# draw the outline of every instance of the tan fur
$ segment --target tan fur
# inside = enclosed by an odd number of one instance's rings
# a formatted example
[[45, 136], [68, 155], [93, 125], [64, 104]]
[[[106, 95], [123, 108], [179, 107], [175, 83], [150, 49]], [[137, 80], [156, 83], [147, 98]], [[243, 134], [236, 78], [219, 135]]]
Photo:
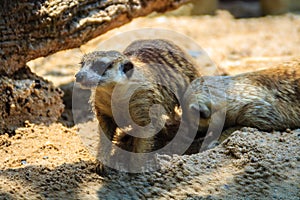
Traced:
[[[192, 80], [200, 75], [188, 57], [182, 50], [170, 41], [162, 40], [139, 40], [128, 46], [120, 58], [117, 62], [123, 62], [124, 58], [130, 60], [134, 65], [134, 71], [138, 71], [148, 80], [144, 82], [135, 82], [134, 78], [129, 79], [128, 83], [122, 83], [122, 90], [118, 91], [117, 98], [112, 99], [112, 95], [117, 83], [106, 85], [99, 85], [94, 89], [91, 99], [100, 127], [113, 143], [128, 151], [137, 152], [148, 152], [159, 148], [166, 143], [166, 138], [169, 139], [173, 136], [164, 128], [158, 134], [153, 137], [147, 138], [138, 138], [127, 135], [122, 129], [125, 128], [116, 125], [112, 111], [112, 100], [118, 106], [117, 110], [119, 115], [125, 115], [123, 110], [127, 103], [124, 99], [128, 98], [128, 93], [137, 83], [140, 87], [130, 96], [129, 112], [134, 123], [140, 126], [145, 126], [149, 124], [151, 120], [149, 116], [149, 110], [155, 104], [160, 104], [166, 111], [167, 118], [171, 121], [175, 116], [174, 109], [178, 105], [178, 101], [175, 96], [181, 97]], [[93, 63], [97, 58], [96, 54], [92, 53], [84, 56], [82, 63], [86, 64]], [[155, 84], [155, 80], [165, 85], [173, 90], [173, 93], [160, 85]], [[165, 116], [157, 116], [157, 121], [162, 122]]]
[[300, 127], [300, 61], [294, 61], [274, 68], [232, 76], [220, 77], [202, 77], [195, 80], [192, 84], [192, 89], [187, 92], [185, 96], [185, 103], [186, 109], [191, 109], [189, 106], [194, 104], [199, 105], [199, 111], [203, 111], [207, 108], [211, 111], [211, 115], [206, 119], [200, 119], [200, 122], [193, 121], [193, 111], [187, 112], [187, 117], [191, 126], [197, 124], [202, 135], [205, 133], [210, 123], [214, 123], [212, 120], [221, 110], [226, 113], [224, 129], [236, 126], [243, 126], [254, 127], [264, 131], [292, 129]]

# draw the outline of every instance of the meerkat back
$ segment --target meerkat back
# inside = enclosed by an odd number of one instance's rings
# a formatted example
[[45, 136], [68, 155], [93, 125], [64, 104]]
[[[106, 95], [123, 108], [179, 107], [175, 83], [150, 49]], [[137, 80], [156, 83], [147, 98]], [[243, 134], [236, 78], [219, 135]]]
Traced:
[[[189, 82], [200, 76], [200, 72], [198, 71], [196, 66], [193, 62], [191, 57], [184, 52], [181, 48], [172, 42], [167, 40], [161, 39], [155, 39], [151, 40], [137, 40], [132, 43], [124, 50], [124, 54], [130, 58], [134, 62], [138, 63], [159, 64], [164, 67], [160, 67], [160, 73], [167, 73], [171, 69], [175, 70], [178, 73], [183, 75], [187, 78]], [[157, 70], [156, 68], [152, 70]]]

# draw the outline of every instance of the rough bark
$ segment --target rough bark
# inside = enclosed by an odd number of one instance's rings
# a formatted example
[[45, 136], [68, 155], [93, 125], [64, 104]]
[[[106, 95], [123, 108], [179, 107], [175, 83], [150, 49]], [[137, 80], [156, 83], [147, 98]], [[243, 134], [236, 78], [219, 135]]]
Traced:
[[21, 0], [3, 0], [0, 9], [0, 29], [1, 33], [0, 40], [0, 72], [10, 75], [19, 69], [25, 66], [26, 62], [39, 57], [48, 55], [61, 50], [78, 47], [89, 40], [106, 32], [111, 29], [118, 27], [130, 21], [134, 18], [147, 15], [154, 11], [161, 12], [177, 8], [182, 4], [188, 2], [188, 0]]

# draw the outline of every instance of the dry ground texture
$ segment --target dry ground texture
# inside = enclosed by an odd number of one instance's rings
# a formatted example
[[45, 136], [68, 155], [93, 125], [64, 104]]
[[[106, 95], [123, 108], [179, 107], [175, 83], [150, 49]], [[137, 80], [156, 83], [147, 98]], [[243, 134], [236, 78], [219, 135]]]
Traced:
[[[75, 127], [67, 127], [66, 122], [62, 119], [62, 123], [56, 123], [48, 126], [26, 123], [26, 127], [19, 128], [14, 136], [0, 135], [0, 199], [146, 199], [150, 198], [157, 199], [300, 199], [300, 129], [269, 133], [250, 128], [244, 128], [235, 132], [218, 147], [192, 156], [162, 156], [159, 160], [162, 166], [161, 170], [153, 173], [138, 175], [114, 174], [104, 178], [97, 175], [94, 170], [95, 159], [83, 143]], [[144, 27], [154, 27], [165, 28], [185, 34], [196, 41], [209, 55], [214, 62], [219, 66], [219, 70], [228, 74], [235, 74], [270, 67], [300, 57], [300, 16], [292, 14], [282, 16], [235, 20], [228, 12], [220, 12], [215, 16], [189, 17], [157, 17], [137, 19], [127, 25], [112, 31], [84, 45], [79, 49], [61, 52], [49, 57], [39, 59], [29, 63], [32, 70], [42, 76], [52, 81], [57, 86], [71, 82], [74, 78], [82, 53], [94, 50], [100, 42], [117, 33]]]

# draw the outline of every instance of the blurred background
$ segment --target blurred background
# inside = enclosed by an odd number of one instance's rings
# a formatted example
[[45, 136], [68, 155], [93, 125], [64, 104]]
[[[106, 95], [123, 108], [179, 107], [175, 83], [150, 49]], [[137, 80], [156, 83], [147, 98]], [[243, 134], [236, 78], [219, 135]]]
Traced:
[[193, 15], [214, 14], [217, 9], [222, 9], [227, 10], [234, 16], [238, 18], [249, 17], [258, 17], [264, 15], [272, 15], [281, 14], [289, 12], [296, 12], [300, 10], [300, 0], [192, 0], [190, 3], [182, 7], [176, 11], [170, 12], [170, 14], [175, 15]]

